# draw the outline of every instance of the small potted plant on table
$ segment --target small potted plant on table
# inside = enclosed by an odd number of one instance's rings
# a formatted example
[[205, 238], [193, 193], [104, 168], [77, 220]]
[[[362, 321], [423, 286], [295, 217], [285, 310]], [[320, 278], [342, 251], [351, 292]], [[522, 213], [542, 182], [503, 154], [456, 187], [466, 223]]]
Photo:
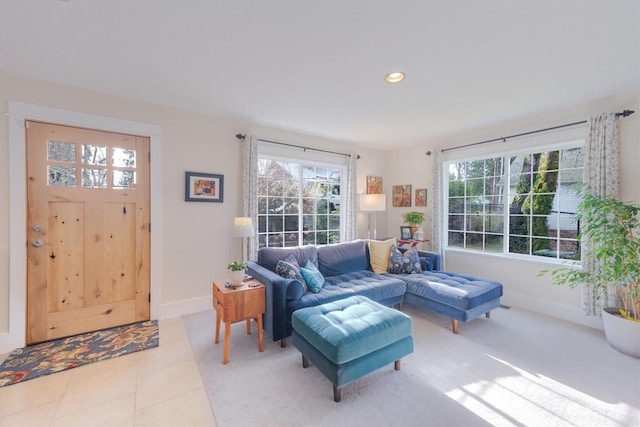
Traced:
[[244, 279], [245, 271], [246, 267], [247, 267], [246, 263], [236, 262], [238, 261], [234, 261], [228, 264], [228, 268], [231, 281], [234, 286], [238, 286], [242, 285]]
[[413, 238], [417, 240], [421, 240], [422, 236], [422, 231], [420, 225], [424, 222], [425, 218], [425, 214], [422, 212], [416, 211], [407, 212], [402, 214], [403, 219], [404, 223], [412, 227], [412, 234]]

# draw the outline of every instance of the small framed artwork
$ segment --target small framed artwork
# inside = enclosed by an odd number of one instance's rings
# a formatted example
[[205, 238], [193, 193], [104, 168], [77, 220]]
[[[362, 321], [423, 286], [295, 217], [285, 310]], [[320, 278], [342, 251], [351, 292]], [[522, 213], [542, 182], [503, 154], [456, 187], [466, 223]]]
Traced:
[[392, 207], [411, 207], [412, 185], [398, 185], [392, 187]]
[[383, 194], [382, 187], [383, 182], [381, 177], [371, 176], [367, 176], [366, 179], [366, 186], [367, 194]]
[[415, 192], [415, 207], [426, 207], [427, 203], [427, 189], [416, 189]]
[[410, 226], [400, 226], [400, 236], [401, 240], [411, 240], [412, 238], [412, 231]]
[[191, 172], [185, 172], [185, 201], [204, 202], [223, 202], [224, 176], [219, 174], [214, 174]]

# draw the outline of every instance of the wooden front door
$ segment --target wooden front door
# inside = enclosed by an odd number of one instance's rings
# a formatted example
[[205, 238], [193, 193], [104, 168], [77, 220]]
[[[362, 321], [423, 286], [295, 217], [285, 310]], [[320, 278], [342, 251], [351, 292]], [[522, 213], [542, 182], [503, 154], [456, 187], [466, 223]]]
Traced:
[[27, 344], [150, 319], [150, 234], [149, 157], [149, 138], [29, 121], [27, 127]]

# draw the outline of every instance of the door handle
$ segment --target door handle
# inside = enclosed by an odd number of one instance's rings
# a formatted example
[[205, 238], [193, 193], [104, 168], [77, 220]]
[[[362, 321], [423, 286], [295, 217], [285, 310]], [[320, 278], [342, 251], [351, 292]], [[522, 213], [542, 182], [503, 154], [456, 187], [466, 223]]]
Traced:
[[33, 240], [31, 244], [32, 244], [32, 246], [37, 248], [43, 246], [44, 244], [45, 243], [41, 240]]

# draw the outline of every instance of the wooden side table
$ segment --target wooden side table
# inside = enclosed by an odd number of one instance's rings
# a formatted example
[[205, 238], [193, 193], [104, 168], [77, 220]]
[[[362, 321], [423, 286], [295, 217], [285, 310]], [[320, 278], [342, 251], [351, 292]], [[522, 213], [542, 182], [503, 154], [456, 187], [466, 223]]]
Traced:
[[429, 241], [428, 239], [419, 240], [409, 239], [399, 239], [397, 240], [398, 244], [398, 247], [401, 247], [405, 245], [409, 245], [410, 248], [416, 247], [418, 245], [422, 243], [425, 243]]
[[265, 311], [265, 286], [257, 280], [253, 279], [244, 282], [242, 286], [235, 289], [225, 287], [226, 280], [213, 281], [213, 305], [216, 311], [216, 321], [215, 344], [219, 344], [220, 326], [221, 321], [224, 322], [224, 337], [223, 364], [228, 364], [228, 359], [230, 332], [231, 324], [246, 320], [246, 331], [249, 336], [251, 333], [250, 319], [257, 318], [259, 351], [264, 352], [263, 335], [263, 324], [262, 315]]

